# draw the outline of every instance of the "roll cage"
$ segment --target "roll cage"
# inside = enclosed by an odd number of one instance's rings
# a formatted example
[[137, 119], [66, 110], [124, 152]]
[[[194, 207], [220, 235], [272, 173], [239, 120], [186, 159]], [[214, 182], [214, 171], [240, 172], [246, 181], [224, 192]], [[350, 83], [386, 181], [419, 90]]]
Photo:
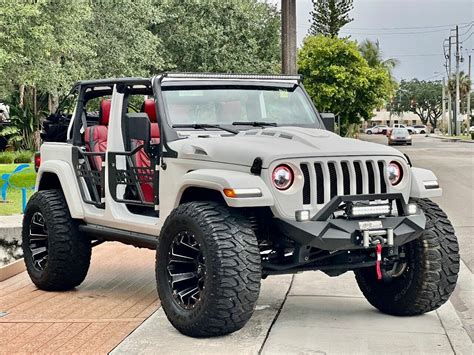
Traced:
[[[136, 77], [90, 80], [79, 81], [74, 85], [73, 90], [78, 90], [79, 94], [71, 131], [71, 136], [67, 139], [71, 144], [78, 145], [82, 144], [81, 129], [83, 125], [81, 116], [84, 105], [87, 101], [94, 98], [112, 94], [115, 84], [119, 93], [140, 94], [153, 96], [155, 100], [157, 119], [160, 131], [159, 156], [168, 157], [177, 157], [177, 153], [167, 143], [180, 139], [175, 128], [170, 126], [165, 107], [162, 91], [162, 87], [181, 86], [211, 86], [215, 85], [259, 87], [289, 87], [301, 84], [301, 75], [272, 75], [236, 74], [190, 73], [163, 73], [150, 78]], [[318, 111], [305, 91], [303, 91], [316, 115], [318, 120], [317, 125], [323, 129], [324, 124]]]

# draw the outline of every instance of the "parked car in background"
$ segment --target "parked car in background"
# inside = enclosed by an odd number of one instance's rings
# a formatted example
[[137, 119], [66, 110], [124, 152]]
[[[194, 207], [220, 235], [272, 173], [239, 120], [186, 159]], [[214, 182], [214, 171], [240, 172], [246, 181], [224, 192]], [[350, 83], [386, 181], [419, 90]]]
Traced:
[[388, 145], [401, 144], [413, 145], [412, 144], [412, 138], [407, 128], [394, 128], [390, 133], [388, 136]]
[[365, 132], [367, 134], [386, 134], [386, 131], [387, 133], [389, 127], [385, 125], [377, 125], [366, 129]]
[[393, 127], [389, 127], [389, 130], [387, 131], [387, 135], [394, 129], [402, 128], [403, 129], [407, 129], [410, 134], [414, 134], [417, 133], [414, 127], [405, 125], [406, 124], [394, 124]]
[[414, 125], [413, 127], [415, 130], [417, 134], [423, 134], [430, 133], [430, 132], [429, 128], [425, 125]]

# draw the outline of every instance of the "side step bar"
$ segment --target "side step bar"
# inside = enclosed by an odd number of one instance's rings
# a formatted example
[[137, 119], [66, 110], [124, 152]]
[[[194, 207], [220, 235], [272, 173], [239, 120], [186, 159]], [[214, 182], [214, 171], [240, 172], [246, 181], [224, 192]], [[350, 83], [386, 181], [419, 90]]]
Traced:
[[80, 225], [79, 228], [80, 231], [88, 235], [90, 238], [95, 239], [109, 241], [117, 241], [126, 244], [133, 245], [133, 246], [155, 250], [157, 245], [157, 237], [151, 235], [128, 231], [92, 224], [86, 225]]

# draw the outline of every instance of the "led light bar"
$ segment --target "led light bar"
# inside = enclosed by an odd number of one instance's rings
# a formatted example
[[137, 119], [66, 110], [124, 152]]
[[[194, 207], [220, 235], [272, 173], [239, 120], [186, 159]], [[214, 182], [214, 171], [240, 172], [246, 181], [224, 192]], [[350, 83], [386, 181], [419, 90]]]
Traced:
[[348, 214], [351, 217], [359, 217], [378, 216], [387, 215], [391, 213], [391, 206], [388, 204], [382, 204], [380, 205], [353, 205], [349, 207]]
[[169, 73], [165, 74], [165, 78], [180, 78], [219, 79], [251, 79], [274, 80], [295, 80], [300, 81], [302, 76], [298, 75], [269, 75], [247, 74], [239, 74], [217, 73]]

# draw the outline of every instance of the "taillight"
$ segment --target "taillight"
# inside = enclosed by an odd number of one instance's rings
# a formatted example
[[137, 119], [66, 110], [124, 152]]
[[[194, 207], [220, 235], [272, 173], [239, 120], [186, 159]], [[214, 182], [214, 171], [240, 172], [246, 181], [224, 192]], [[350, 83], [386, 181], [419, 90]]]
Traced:
[[40, 152], [36, 152], [34, 155], [34, 167], [36, 172], [38, 172], [41, 162], [41, 159]]

